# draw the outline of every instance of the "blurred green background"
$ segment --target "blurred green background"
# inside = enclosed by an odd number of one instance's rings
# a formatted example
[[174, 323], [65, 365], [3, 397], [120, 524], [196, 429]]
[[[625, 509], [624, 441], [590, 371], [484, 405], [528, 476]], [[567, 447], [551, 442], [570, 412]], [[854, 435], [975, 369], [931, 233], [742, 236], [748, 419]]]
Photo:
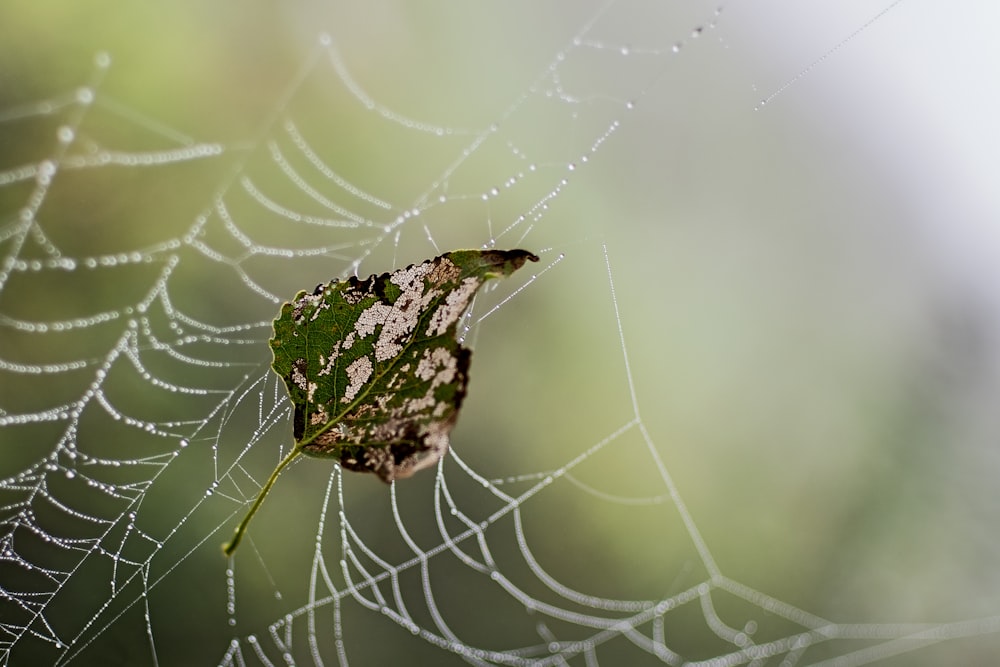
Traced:
[[[539, 251], [545, 274], [469, 333], [475, 352], [470, 393], [452, 441], [457, 456], [486, 479], [528, 478], [499, 487], [514, 496], [631, 422], [635, 416], [619, 332], [624, 336], [639, 417], [723, 575], [834, 623], [940, 623], [994, 617], [1000, 607], [997, 471], [998, 307], [998, 94], [987, 82], [1000, 55], [985, 29], [999, 18], [990, 7], [934, 8], [904, 2], [831, 53], [878, 12], [865, 2], [827, 3], [820, 8], [775, 1], [744, 7], [643, 2], [371, 3], [12, 3], [0, 5], [0, 174], [54, 157], [59, 127], [76, 126], [68, 156], [156, 153], [184, 146], [218, 145], [219, 155], [150, 166], [62, 166], [36, 215], [39, 230], [20, 245], [18, 217], [36, 189], [34, 180], [0, 180], [0, 249], [4, 258], [52, 260], [50, 244], [81, 263], [75, 270], [13, 270], [0, 293], [0, 359], [13, 365], [89, 361], [82, 369], [40, 374], [0, 371], [0, 416], [33, 413], [87, 398], [97, 370], [109, 360], [100, 398], [124, 415], [159, 425], [161, 437], [114, 419], [99, 400], [90, 398], [70, 436], [83, 458], [59, 449], [43, 495], [29, 500], [16, 474], [51, 456], [67, 435], [67, 420], [3, 425], [0, 441], [6, 543], [37, 565], [71, 572], [45, 611], [53, 633], [73, 643], [73, 664], [213, 664], [224, 660], [231, 640], [256, 635], [277, 662], [268, 627], [325, 595], [321, 563], [338, 588], [344, 585], [337, 500], [323, 501], [332, 466], [307, 460], [282, 475], [235, 560], [235, 626], [227, 612], [227, 564], [218, 550], [289, 442], [281, 390], [267, 374], [269, 325], [278, 308], [250, 286], [284, 297], [355, 269], [363, 276], [430, 257], [444, 250], [490, 243]], [[556, 601], [524, 561], [518, 528], [540, 565], [567, 587], [606, 598], [658, 600], [691, 588], [708, 574], [639, 430], [634, 426], [521, 506], [520, 528], [509, 513], [485, 532], [499, 570], [539, 601]], [[430, 590], [453, 631], [469, 645], [492, 649], [588, 637], [594, 631], [534, 614], [446, 552], [429, 560]], [[335, 218], [275, 165], [274, 151], [294, 155], [287, 120], [327, 165], [392, 209], [348, 196], [329, 181], [312, 181], [321, 194], [378, 223], [353, 230], [291, 223], [247, 194], [245, 181], [292, 211]], [[339, 610], [346, 654], [353, 664], [463, 664], [462, 660], [348, 598]], [[381, 483], [351, 474], [343, 479], [343, 510], [363, 544], [391, 564], [412, 559]], [[666, 646], [693, 661], [734, 650], [708, 629], [703, 609], [693, 602], [665, 618]], [[999, 649], [991, 620], [973, 635], [888, 659], [881, 664], [987, 664]], [[397, 486], [398, 508], [409, 537], [426, 550], [439, 545], [432, 473]], [[715, 610], [737, 630], [753, 619], [759, 643], [792, 632], [787, 621], [719, 592]], [[100, 545], [122, 561], [55, 548], [13, 523], [24, 501], [46, 532], [66, 538], [105, 534]], [[448, 461], [444, 478], [462, 510], [483, 521], [503, 505]], [[397, 584], [416, 624], [433, 629], [418, 568], [407, 568]], [[29, 633], [15, 643], [9, 664], [50, 664], [66, 654]], [[657, 657], [619, 636], [597, 650], [600, 664], [654, 664]], [[0, 565], [3, 590], [51, 589], [51, 580], [8, 559]], [[220, 196], [236, 225], [258, 248], [329, 249], [321, 255], [246, 254], [214, 206]], [[334, 605], [315, 606], [316, 637], [326, 664], [335, 664]], [[174, 350], [216, 365], [187, 363], [153, 345], [201, 332], [177, 313], [222, 329]], [[21, 331], [14, 323], [63, 321], [115, 312], [107, 322], [62, 332]], [[123, 500], [85, 485], [83, 477], [128, 489], [136, 521], [122, 520]], [[802, 658], [807, 664], [872, 645], [861, 641], [825, 644]], [[296, 616], [291, 645], [300, 662], [310, 660], [307, 618]], [[74, 98], [85, 85], [97, 92], [77, 127]], [[31, 611], [4, 601], [1, 619], [15, 628]], [[336, 69], [339, 65], [379, 105], [367, 109]], [[476, 305], [483, 314], [520, 285], [511, 282]], [[80, 520], [51, 499], [92, 517], [119, 519], [108, 524]], [[148, 319], [129, 329], [139, 303], [149, 303]], [[167, 391], [144, 375], [198, 392]], [[322, 558], [314, 549], [323, 506]], [[383, 109], [427, 125], [406, 127]], [[101, 52], [111, 65], [94, 81]], [[339, 61], [320, 45], [329, 34]]]

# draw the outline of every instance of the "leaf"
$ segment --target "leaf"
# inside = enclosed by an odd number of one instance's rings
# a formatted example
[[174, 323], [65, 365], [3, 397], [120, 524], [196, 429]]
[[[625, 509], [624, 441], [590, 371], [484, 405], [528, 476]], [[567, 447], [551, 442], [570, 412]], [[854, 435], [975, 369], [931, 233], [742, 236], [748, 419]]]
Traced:
[[294, 407], [293, 428], [295, 447], [278, 465], [224, 551], [231, 555], [249, 522], [282, 469], [299, 454], [336, 459], [345, 469], [374, 473], [386, 483], [405, 478], [438, 462], [448, 449], [450, 435], [466, 392], [471, 352], [457, 341], [457, 326], [479, 288], [490, 278], [508, 276], [529, 261], [539, 261], [535, 255], [523, 250], [464, 250], [447, 253], [422, 263], [362, 280], [355, 277], [318, 286], [312, 293], [302, 291], [281, 309], [270, 344], [274, 355], [272, 368], [284, 380]]

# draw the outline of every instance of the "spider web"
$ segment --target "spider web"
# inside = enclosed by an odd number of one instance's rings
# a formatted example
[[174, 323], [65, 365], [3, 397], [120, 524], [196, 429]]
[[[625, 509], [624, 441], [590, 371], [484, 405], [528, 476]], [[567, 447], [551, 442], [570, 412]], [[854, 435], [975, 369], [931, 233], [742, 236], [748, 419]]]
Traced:
[[[939, 242], [920, 194], [900, 204], [898, 194], [940, 173], [915, 171], [893, 183], [880, 165], [854, 163], [873, 155], [845, 130], [832, 140], [803, 118], [830, 103], [846, 80], [892, 154], [910, 137], [891, 113], [878, 117], [874, 82], [857, 75], [873, 66], [864, 41], [913, 40], [911, 20], [928, 16], [918, 3], [836, 4], [803, 18], [794, 5], [620, 2], [595, 3], [332, 7], [153, 15], [123, 8], [119, 34], [106, 21], [8, 8], [10, 82], [0, 103], [0, 251], [0, 508], [0, 645], [4, 664], [665, 664], [758, 665], [983, 662], [996, 653], [1000, 620], [995, 489], [996, 296], [981, 280], [994, 256], [982, 243]], [[302, 461], [283, 473], [234, 559], [219, 550], [290, 443], [290, 403], [269, 366], [270, 323], [283, 299], [332, 277], [381, 272], [460, 247], [524, 247], [542, 256], [538, 272], [490, 285], [468, 314], [463, 336], [475, 350], [469, 396], [446, 459], [433, 471], [391, 487], [320, 461]], [[818, 176], [796, 163], [803, 138], [829, 146]], [[68, 44], [45, 43], [39, 24]], [[965, 196], [955, 183], [947, 208]]]

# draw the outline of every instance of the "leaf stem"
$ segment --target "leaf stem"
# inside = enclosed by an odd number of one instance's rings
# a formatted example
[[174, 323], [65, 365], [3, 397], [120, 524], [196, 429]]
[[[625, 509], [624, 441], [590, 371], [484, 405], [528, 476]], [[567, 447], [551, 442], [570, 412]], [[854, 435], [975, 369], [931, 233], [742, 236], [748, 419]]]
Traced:
[[231, 556], [241, 541], [251, 520], [261, 505], [283, 469], [301, 453], [301, 449], [296, 445], [292, 449], [276, 467], [259, 493], [251, 508], [237, 527], [232, 539], [222, 547], [225, 556]]

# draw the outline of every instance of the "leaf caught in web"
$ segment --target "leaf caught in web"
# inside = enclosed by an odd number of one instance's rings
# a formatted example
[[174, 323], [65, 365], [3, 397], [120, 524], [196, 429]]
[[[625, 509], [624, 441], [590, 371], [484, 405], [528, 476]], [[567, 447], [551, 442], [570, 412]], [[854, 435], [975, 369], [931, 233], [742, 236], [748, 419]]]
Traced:
[[283, 378], [295, 408], [294, 437], [303, 454], [337, 459], [348, 470], [373, 472], [386, 482], [407, 477], [439, 460], [448, 447], [448, 438], [465, 394], [471, 353], [456, 340], [456, 327], [478, 289], [490, 277], [507, 276], [535, 256], [523, 250], [505, 251], [457, 251], [403, 269], [362, 280], [334, 281], [310, 293], [300, 292], [292, 303], [286, 303], [274, 325], [275, 333], [270, 342], [274, 355], [273, 369]]
[[292, 302], [284, 304], [274, 325], [272, 369], [284, 380], [294, 407], [293, 430], [295, 445], [272, 474], [234, 536], [224, 548], [226, 555], [234, 552], [248, 524], [282, 469], [299, 454], [336, 459], [345, 469], [374, 473], [386, 482], [404, 478], [439, 461], [448, 449], [449, 437], [466, 391], [471, 353], [456, 340], [457, 325], [480, 287], [490, 278], [508, 276], [527, 262], [539, 259], [525, 250], [464, 250], [447, 253], [417, 265], [360, 280], [355, 277], [318, 286], [312, 293], [301, 291]]

